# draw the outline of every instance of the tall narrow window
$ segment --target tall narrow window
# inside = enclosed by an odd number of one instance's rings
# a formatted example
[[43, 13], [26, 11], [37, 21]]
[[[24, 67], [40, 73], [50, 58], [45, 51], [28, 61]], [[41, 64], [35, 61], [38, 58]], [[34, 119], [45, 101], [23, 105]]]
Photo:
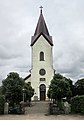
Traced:
[[44, 61], [44, 52], [40, 52], [40, 61]]

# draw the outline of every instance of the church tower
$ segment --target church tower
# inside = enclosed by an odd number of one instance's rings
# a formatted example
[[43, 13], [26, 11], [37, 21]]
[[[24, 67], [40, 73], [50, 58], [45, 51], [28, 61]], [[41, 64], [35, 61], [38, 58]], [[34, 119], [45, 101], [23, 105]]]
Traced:
[[50, 83], [50, 82], [52, 79], [54, 75], [53, 62], [52, 50], [53, 44], [52, 38], [49, 33], [48, 29], [43, 16], [42, 9], [42, 7], [40, 13], [40, 14], [37, 25], [35, 31], [34, 35], [32, 37], [31, 42], [32, 56], [32, 60], [31, 75], [27, 76], [25, 80], [27, 82], [31, 82], [31, 86], [35, 89], [35, 93], [33, 98], [31, 99], [36, 100], [45, 100], [49, 99], [47, 97], [47, 93]]

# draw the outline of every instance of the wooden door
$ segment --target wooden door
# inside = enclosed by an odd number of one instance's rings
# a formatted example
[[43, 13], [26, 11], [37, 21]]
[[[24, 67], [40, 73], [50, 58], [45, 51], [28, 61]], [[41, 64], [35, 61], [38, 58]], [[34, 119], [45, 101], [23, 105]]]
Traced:
[[41, 101], [45, 101], [46, 97], [46, 86], [43, 84], [41, 84], [40, 87], [40, 99]]

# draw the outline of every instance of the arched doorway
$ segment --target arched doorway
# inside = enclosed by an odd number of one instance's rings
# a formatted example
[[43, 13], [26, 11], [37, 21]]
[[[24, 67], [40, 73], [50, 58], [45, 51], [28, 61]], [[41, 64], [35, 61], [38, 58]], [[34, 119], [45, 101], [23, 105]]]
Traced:
[[46, 86], [43, 84], [41, 84], [39, 88], [40, 92], [40, 101], [44, 101], [46, 98]]

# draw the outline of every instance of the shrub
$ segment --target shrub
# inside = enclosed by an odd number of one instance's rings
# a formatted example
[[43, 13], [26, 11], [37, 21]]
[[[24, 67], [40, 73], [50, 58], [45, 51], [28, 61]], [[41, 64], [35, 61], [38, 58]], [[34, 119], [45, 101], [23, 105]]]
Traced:
[[19, 105], [15, 105], [14, 107], [9, 107], [9, 114], [24, 114], [25, 112], [25, 108], [23, 106]]
[[79, 113], [84, 114], [84, 95], [80, 95], [82, 96], [76, 96], [72, 98], [71, 107], [71, 111], [74, 113]]
[[0, 114], [3, 114], [4, 112], [4, 108], [5, 100], [3, 95], [0, 95]]

